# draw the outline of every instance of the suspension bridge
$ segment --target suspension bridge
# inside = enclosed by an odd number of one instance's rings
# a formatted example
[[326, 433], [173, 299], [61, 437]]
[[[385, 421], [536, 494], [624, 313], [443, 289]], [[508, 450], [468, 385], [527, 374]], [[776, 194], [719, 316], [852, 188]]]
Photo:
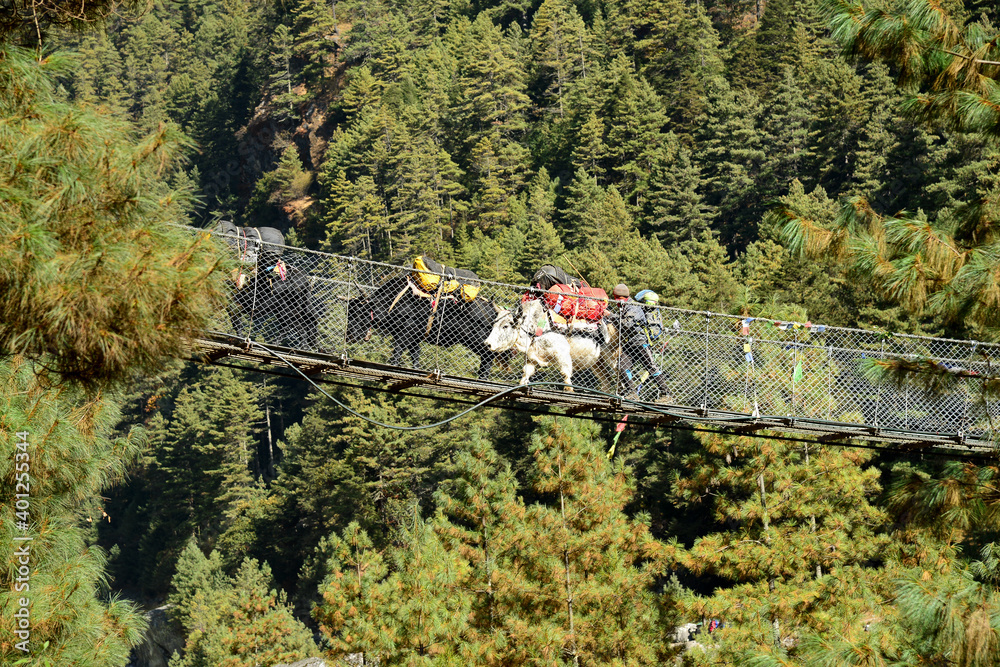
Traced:
[[[561, 376], [552, 368], [537, 373], [529, 386], [519, 387], [525, 355], [490, 354], [483, 345], [497, 312], [517, 307], [528, 287], [478, 280], [478, 293], [471, 302], [459, 292], [421, 295], [411, 279], [412, 268], [284, 246], [225, 238], [240, 267], [232, 273], [232, 306], [194, 339], [197, 360], [217, 364], [251, 362], [266, 372], [297, 375], [309, 380], [452, 400], [457, 407], [482, 404], [503, 408], [618, 421], [627, 415], [630, 423], [711, 429], [734, 434], [787, 438], [907, 452], [930, 452], [952, 456], [993, 456], [999, 407], [984, 390], [1000, 345], [747, 317], [658, 306], [646, 310], [661, 325], [651, 328], [650, 342], [656, 362], [666, 378], [665, 391], [641, 377], [636, 393], [626, 394], [619, 381], [605, 387], [589, 371], [574, 373], [572, 392], [563, 390]], [[935, 391], [877, 379], [871, 367], [879, 361], [895, 359], [935, 367], [947, 381]], [[416, 319], [406, 300], [434, 314]], [[393, 296], [387, 310], [374, 303], [381, 293]], [[469, 324], [470, 308], [484, 324]]]

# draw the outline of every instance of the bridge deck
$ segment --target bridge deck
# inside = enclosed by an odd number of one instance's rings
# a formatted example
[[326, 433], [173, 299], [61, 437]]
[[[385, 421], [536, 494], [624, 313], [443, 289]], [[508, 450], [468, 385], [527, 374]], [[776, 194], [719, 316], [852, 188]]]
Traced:
[[[664, 395], [648, 380], [638, 385], [638, 403], [613, 395], [532, 387], [505, 396], [502, 405], [543, 405], [573, 414], [634, 415], [652, 420], [708, 423], [748, 433], [764, 430], [843, 443], [864, 441], [895, 449], [984, 454], [994, 453], [994, 424], [1000, 416], [1000, 404], [984, 391], [1000, 346], [985, 343], [903, 335], [660, 307], [646, 310], [656, 323], [648, 342], [667, 383]], [[195, 343], [206, 359], [238, 358], [265, 365], [286, 364], [267, 349], [278, 352], [307, 375], [334, 376], [395, 391], [419, 387], [434, 394], [461, 394], [484, 398], [518, 385], [524, 364], [523, 355], [500, 363], [484, 345], [497, 311], [516, 308], [527, 288], [482, 280], [474, 304], [435, 290], [432, 299], [420, 299], [407, 286], [408, 268], [289, 247], [252, 244], [237, 255], [242, 275], [231, 306]], [[874, 379], [872, 364], [889, 358], [932, 364], [945, 371], [945, 385], [932, 392], [912, 386], [899, 386]], [[574, 372], [573, 385], [596, 389], [602, 386], [591, 372]], [[616, 362], [605, 388], [609, 394], [624, 394]], [[561, 377], [550, 368], [531, 379], [558, 382]], [[430, 326], [431, 303], [437, 303]]]
[[[809, 419], [767, 415], [753, 416], [725, 410], [694, 408], [688, 406], [628, 401], [620, 398], [531, 387], [508, 395], [490, 404], [501, 408], [515, 403], [557, 409], [555, 413], [574, 416], [598, 415], [619, 419], [624, 415], [643, 418], [650, 425], [669, 425], [681, 422], [713, 425], [733, 434], [751, 434], [767, 431], [789, 436], [810, 438], [820, 442], [845, 445], [868, 443], [876, 448], [903, 451], [935, 451], [957, 455], [992, 455], [996, 445], [987, 439], [874, 427]], [[259, 347], [228, 334], [215, 332], [206, 334], [194, 340], [197, 351], [196, 360], [215, 363], [224, 359], [249, 361], [259, 366], [283, 369], [292, 366], [304, 375], [316, 380], [329, 376], [351, 380], [392, 392], [414, 389], [428, 390], [436, 396], [466, 395], [479, 402], [511, 387], [506, 384], [404, 368], [363, 360], [273, 346]]]

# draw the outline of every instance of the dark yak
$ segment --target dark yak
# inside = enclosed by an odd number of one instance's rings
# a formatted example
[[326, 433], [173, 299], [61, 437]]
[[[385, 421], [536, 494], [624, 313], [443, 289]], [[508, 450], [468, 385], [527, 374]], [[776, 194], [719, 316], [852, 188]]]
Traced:
[[408, 352], [414, 368], [420, 368], [420, 343], [424, 341], [445, 347], [462, 344], [481, 359], [477, 377], [484, 380], [489, 378], [495, 355], [484, 342], [490, 334], [497, 311], [492, 302], [480, 297], [468, 303], [454, 296], [443, 297], [436, 312], [431, 330], [427, 334], [427, 328], [432, 309], [431, 299], [418, 296], [410, 289], [405, 275], [388, 280], [368, 296], [357, 297], [347, 301], [347, 321], [346, 342], [350, 344], [366, 340], [375, 332], [393, 337], [393, 349], [388, 364], [401, 365], [403, 353]]
[[320, 350], [317, 346], [319, 310], [313, 295], [309, 277], [305, 271], [283, 262], [271, 267], [262, 267], [252, 272], [237, 272], [229, 313], [235, 333], [241, 335], [243, 331], [242, 319], [247, 318], [247, 326], [252, 326], [255, 331], [262, 331], [265, 341], [275, 343], [283, 343], [289, 347], [308, 350]]
[[255, 264], [259, 262], [265, 267], [274, 265], [284, 252], [284, 235], [279, 230], [269, 227], [254, 228], [250, 227], [239, 227], [230, 221], [220, 220], [212, 230], [216, 233], [226, 235], [225, 240], [229, 247], [238, 252], [241, 263], [248, 264]]

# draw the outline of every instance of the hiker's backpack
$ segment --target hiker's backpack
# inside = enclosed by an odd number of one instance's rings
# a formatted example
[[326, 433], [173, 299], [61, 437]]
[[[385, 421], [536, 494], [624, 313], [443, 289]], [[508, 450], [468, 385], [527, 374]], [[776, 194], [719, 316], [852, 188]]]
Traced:
[[663, 333], [662, 319], [660, 309], [655, 306], [659, 305], [659, 295], [653, 291], [648, 289], [643, 289], [635, 295], [635, 300], [643, 305], [646, 312], [646, 333], [648, 341], [651, 343], [661, 337]]

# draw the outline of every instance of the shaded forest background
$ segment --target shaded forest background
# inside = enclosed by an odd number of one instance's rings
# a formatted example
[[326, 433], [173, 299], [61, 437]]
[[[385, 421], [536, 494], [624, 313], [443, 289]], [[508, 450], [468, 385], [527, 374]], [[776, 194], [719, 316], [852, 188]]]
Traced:
[[[178, 130], [192, 142], [162, 175], [184, 217], [201, 227], [222, 218], [285, 230], [289, 243], [400, 264], [421, 252], [495, 280], [519, 283], [546, 261], [576, 267], [593, 285], [655, 289], [665, 305], [890, 331], [991, 339], [996, 331], [979, 320], [914, 307], [840, 254], [801, 254], [788, 219], [834, 230], [844, 199], [863, 197], [874, 213], [930, 226], [949, 225], [1000, 192], [1000, 154], [995, 135], [913, 118], [894, 63], [847, 57], [830, 35], [829, 13], [815, 1], [549, 0], [155, 1], [142, 15], [114, 14], [102, 29], [46, 33], [41, 48], [76, 52], [76, 62], [54, 75], [56, 99], [127, 121], [138, 134]], [[995, 467], [773, 440], [660, 429], [626, 429], [611, 461], [606, 454], [615, 426], [486, 410], [428, 432], [390, 432], [349, 416], [301, 383], [234, 368], [178, 365], [130, 382], [112, 434], [145, 433], [127, 478], [88, 506], [87, 540], [106, 549], [112, 590], [150, 607], [169, 598], [188, 645], [172, 665], [241, 665], [362, 652], [387, 664], [662, 664], [676, 656], [675, 625], [720, 619], [725, 625], [681, 660], [699, 664], [993, 664], [1000, 652]], [[341, 387], [336, 396], [377, 421], [407, 424], [434, 422], [454, 412], [454, 406]], [[989, 0], [943, 3], [956, 20], [997, 26], [1000, 12]]]

